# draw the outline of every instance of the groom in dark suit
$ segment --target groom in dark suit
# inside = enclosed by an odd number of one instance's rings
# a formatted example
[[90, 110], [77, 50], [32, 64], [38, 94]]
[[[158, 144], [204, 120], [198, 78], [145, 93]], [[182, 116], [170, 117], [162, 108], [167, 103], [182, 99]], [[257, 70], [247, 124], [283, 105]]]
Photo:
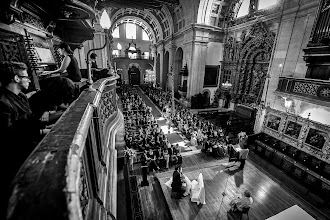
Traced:
[[175, 167], [175, 171], [173, 173], [173, 181], [171, 185], [172, 189], [172, 193], [175, 192], [176, 194], [176, 198], [182, 198], [183, 196], [184, 191], [185, 193], [185, 187], [184, 189], [182, 182], [182, 167], [178, 165], [178, 166]]

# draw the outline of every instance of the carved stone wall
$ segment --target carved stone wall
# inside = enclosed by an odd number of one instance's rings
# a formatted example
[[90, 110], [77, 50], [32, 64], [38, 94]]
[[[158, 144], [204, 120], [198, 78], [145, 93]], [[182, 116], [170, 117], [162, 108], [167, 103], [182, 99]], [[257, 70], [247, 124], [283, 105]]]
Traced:
[[224, 70], [230, 70], [232, 74], [231, 77], [231, 82], [233, 85], [232, 91], [231, 91], [234, 102], [248, 105], [253, 107], [260, 103], [267, 74], [270, 59], [275, 37], [274, 33], [268, 29], [267, 25], [263, 22], [257, 22], [249, 29], [243, 30], [239, 40], [232, 34], [228, 34], [224, 49]]

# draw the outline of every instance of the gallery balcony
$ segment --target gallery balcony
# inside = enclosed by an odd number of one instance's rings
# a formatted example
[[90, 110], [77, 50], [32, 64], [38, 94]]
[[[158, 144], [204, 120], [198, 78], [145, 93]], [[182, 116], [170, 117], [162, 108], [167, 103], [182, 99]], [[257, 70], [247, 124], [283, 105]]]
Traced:
[[137, 55], [133, 56], [127, 55], [112, 55], [113, 60], [120, 59], [127, 59], [142, 60], [152, 60], [152, 57], [148, 55]]
[[117, 203], [117, 157], [122, 151], [122, 143], [118, 140], [123, 140], [124, 133], [123, 116], [117, 105], [116, 84], [118, 76], [114, 76], [96, 81], [90, 89], [83, 91], [80, 95], [70, 106], [57, 122], [51, 130], [41, 141], [22, 166], [14, 179], [10, 202], [10, 209], [8, 219], [46, 219], [51, 220], [60, 219], [64, 220], [75, 219], [98, 219], [101, 215], [105, 219], [116, 219]]
[[297, 98], [307, 99], [313, 103], [318, 102], [318, 103], [323, 102], [330, 102], [330, 81], [326, 80], [321, 80], [305, 78], [282, 77], [281, 78], [280, 76], [278, 85], [276, 90], [275, 93], [285, 93], [293, 96]]

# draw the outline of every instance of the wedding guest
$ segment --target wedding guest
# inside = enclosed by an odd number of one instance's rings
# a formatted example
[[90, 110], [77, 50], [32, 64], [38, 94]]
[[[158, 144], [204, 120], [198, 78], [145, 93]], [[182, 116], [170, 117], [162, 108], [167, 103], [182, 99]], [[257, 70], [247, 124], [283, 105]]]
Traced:
[[252, 196], [251, 198], [251, 193], [247, 190], [245, 190], [242, 196], [238, 196], [238, 197], [233, 199], [229, 204], [231, 207], [230, 211], [242, 211], [244, 207], [245, 208], [249, 208], [252, 205], [253, 201]]
[[170, 156], [167, 149], [164, 149], [164, 158], [166, 162], [165, 168], [168, 169], [169, 169], [169, 166]]

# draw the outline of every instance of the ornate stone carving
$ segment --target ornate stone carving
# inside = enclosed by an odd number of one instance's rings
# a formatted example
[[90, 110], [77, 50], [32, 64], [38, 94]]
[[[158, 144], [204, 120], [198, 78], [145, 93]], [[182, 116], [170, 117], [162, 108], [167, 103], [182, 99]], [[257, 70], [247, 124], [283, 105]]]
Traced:
[[1, 36], [0, 41], [0, 50], [1, 52], [0, 56], [2, 56], [2, 60], [5, 61], [25, 62], [26, 64], [27, 60], [27, 56], [25, 52], [24, 43], [23, 37], [19, 35], [13, 34], [9, 34], [11, 35]]
[[242, 31], [240, 39], [242, 40], [237, 42], [233, 36], [228, 35], [224, 48], [224, 69], [229, 69], [229, 66], [237, 66], [233, 70], [233, 74], [236, 79], [234, 83], [233, 93], [237, 95], [236, 101], [242, 104], [249, 105], [258, 105], [261, 99], [262, 94], [267, 75], [268, 63], [270, 59], [275, 36], [273, 32], [269, 31], [265, 23], [261, 22], [258, 22], [253, 25], [251, 29]]
[[83, 215], [83, 219], [87, 219], [86, 218], [88, 214], [88, 207], [89, 195], [88, 191], [87, 180], [85, 172], [85, 169], [82, 162], [81, 165], [80, 175], [79, 184], [79, 188], [80, 202], [82, 214]]
[[106, 122], [112, 115], [113, 115], [116, 110], [116, 108], [115, 101], [116, 103], [114, 89], [106, 91], [106, 89], [105, 89], [101, 96], [101, 99], [99, 107], [99, 114], [100, 120], [104, 126]]
[[317, 96], [317, 91], [320, 86], [320, 85], [310, 83], [302, 82], [295, 82], [294, 89], [293, 87], [293, 92], [307, 94], [315, 96]]
[[22, 16], [24, 24], [25, 23], [27, 23], [36, 27], [39, 29], [44, 30], [46, 30], [45, 25], [42, 20], [39, 19], [39, 18], [32, 15], [26, 12], [23, 12]]
[[328, 101], [330, 101], [330, 86], [326, 85], [322, 86], [319, 86], [318, 90], [317, 91], [317, 96], [322, 99], [324, 99]]

